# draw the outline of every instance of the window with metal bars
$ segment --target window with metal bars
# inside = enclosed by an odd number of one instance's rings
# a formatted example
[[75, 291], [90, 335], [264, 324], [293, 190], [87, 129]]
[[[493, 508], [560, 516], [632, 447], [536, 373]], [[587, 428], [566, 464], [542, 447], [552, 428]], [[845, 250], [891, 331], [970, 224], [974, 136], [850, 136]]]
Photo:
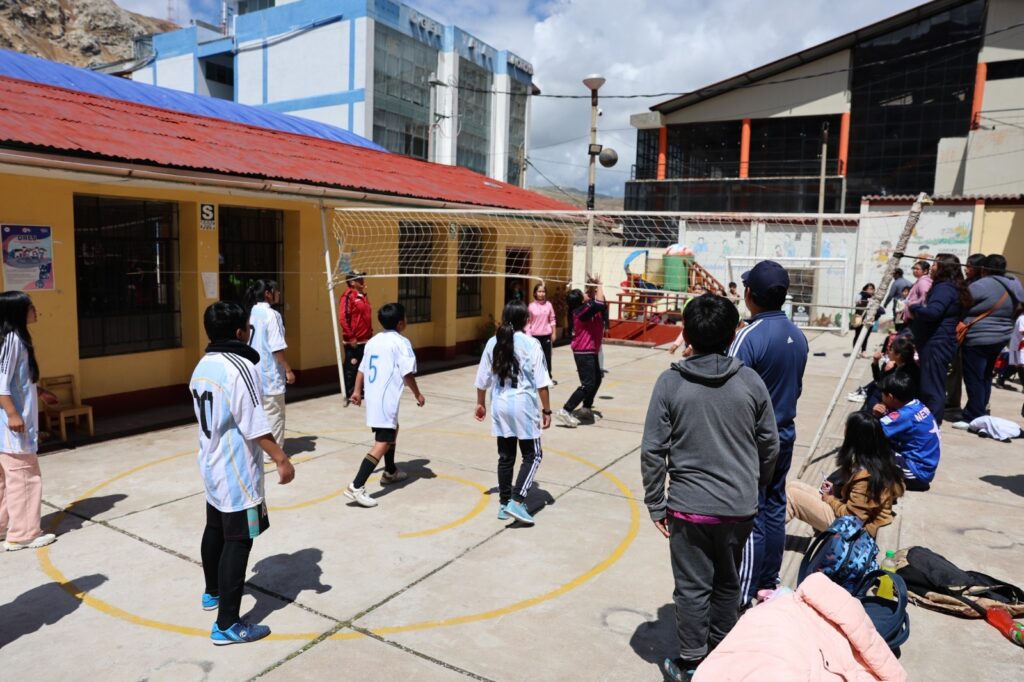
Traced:
[[246, 289], [257, 279], [274, 279], [282, 288], [284, 215], [281, 211], [240, 207], [220, 206], [219, 211], [220, 283], [220, 299], [242, 303]]
[[399, 225], [398, 258], [398, 301], [405, 307], [407, 323], [411, 324], [431, 321], [431, 306], [432, 280], [429, 275], [433, 272], [435, 254], [434, 225], [402, 220]]
[[457, 293], [457, 318], [473, 317], [481, 315], [482, 309], [482, 291], [480, 273], [482, 273], [483, 237], [481, 228], [473, 226], [459, 226], [459, 235]]

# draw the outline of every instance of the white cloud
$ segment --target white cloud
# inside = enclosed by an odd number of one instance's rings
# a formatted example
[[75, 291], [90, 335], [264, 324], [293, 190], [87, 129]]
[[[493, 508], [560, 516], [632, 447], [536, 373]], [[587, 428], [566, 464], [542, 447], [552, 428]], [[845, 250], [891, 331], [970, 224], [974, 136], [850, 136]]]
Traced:
[[[535, 65], [535, 81], [546, 94], [586, 94], [580, 78], [597, 71], [607, 76], [602, 95], [685, 91], [713, 83], [916, 6], [922, 0], [863, 0], [857, 3], [810, 0], [596, 0], [407, 0], [413, 7], [444, 22], [458, 25], [499, 49], [510, 49]], [[541, 98], [534, 99], [530, 158], [547, 176], [562, 186], [586, 188], [586, 146], [589, 124], [589, 101]], [[620, 195], [635, 157], [635, 130], [629, 126], [629, 116], [669, 97], [602, 101], [599, 140], [619, 152], [620, 161], [615, 169], [598, 169], [598, 191]], [[220, 0], [179, 0], [179, 24], [194, 16], [215, 22]], [[160, 17], [166, 15], [166, 0], [116, 0], [126, 8]], [[547, 184], [531, 170], [530, 184]]]

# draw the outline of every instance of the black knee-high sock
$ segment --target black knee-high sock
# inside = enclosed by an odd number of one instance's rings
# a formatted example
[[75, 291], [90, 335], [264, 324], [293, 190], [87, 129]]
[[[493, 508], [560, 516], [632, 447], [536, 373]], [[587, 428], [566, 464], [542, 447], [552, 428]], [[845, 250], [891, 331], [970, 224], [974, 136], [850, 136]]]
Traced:
[[220, 629], [226, 629], [240, 620], [240, 605], [244, 590], [245, 577], [247, 564], [252, 544], [252, 539], [245, 540], [226, 540], [224, 544], [219, 564], [220, 603], [218, 613], [217, 624]]
[[361, 463], [358, 473], [352, 483], [353, 487], [357, 488], [361, 488], [365, 486], [366, 482], [376, 467], [379, 460], [373, 458], [372, 454], [368, 453]]
[[218, 575], [219, 565], [224, 544], [223, 530], [207, 526], [204, 531], [201, 546], [201, 555], [205, 581], [205, 592], [213, 596], [219, 596], [219, 580]]
[[394, 474], [397, 470], [395, 462], [395, 457], [396, 447], [393, 442], [389, 447], [384, 456], [385, 466], [385, 471], [390, 474]]

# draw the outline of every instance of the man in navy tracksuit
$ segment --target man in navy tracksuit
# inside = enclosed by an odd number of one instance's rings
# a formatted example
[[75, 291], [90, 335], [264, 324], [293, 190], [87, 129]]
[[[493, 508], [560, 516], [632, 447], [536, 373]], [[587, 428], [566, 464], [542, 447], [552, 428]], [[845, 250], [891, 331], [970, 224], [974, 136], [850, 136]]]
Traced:
[[759, 374], [767, 387], [772, 400], [779, 436], [779, 452], [774, 473], [766, 489], [760, 490], [758, 512], [755, 518], [753, 531], [748, 538], [739, 570], [741, 583], [741, 604], [748, 604], [759, 589], [777, 587], [784, 549], [786, 513], [786, 479], [791, 463], [795, 439], [795, 420], [797, 402], [802, 392], [802, 380], [807, 360], [808, 346], [805, 336], [781, 310], [786, 298], [790, 281], [787, 271], [777, 262], [766, 260], [758, 263], [742, 276], [745, 292], [745, 303], [752, 315], [748, 325], [739, 330], [728, 354], [739, 359]]

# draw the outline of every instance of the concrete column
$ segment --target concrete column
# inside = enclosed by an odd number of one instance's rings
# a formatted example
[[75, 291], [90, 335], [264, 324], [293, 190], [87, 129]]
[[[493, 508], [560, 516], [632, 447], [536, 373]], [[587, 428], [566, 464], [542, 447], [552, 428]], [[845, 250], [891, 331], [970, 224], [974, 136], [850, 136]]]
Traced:
[[[180, 278], [180, 296], [182, 344], [187, 353], [185, 365], [191, 367], [201, 357], [208, 342], [202, 320], [206, 308], [219, 299], [219, 254], [219, 214], [213, 229], [200, 229], [199, 204], [194, 202], [180, 202], [179, 207], [179, 252], [182, 274]], [[212, 273], [217, 283], [216, 297], [207, 297], [202, 277], [203, 273]], [[215, 205], [214, 216], [218, 213]]]
[[749, 178], [749, 173], [750, 140], [751, 132], [751, 119], [745, 117], [742, 121], [739, 173], [739, 178]]
[[976, 73], [976, 78], [972, 102], [971, 119], [971, 129], [977, 129], [980, 125], [980, 121], [984, 98], [984, 93], [987, 76], [987, 64], [983, 62], [977, 64]]
[[848, 153], [850, 128], [850, 112], [844, 112], [841, 117], [840, 135], [838, 155], [838, 171], [839, 175], [845, 176], [847, 172]]
[[364, 102], [358, 102], [351, 104], [354, 108], [354, 132], [372, 141], [373, 134], [374, 82], [375, 20], [368, 18], [357, 18], [356, 23], [356, 46], [354, 51], [356, 56], [354, 89], [364, 88]]
[[518, 150], [510, 148], [509, 130], [511, 78], [506, 74], [495, 74], [494, 78], [493, 93], [491, 100], [491, 138], [490, 177], [502, 181], [508, 181], [507, 172], [509, 155], [516, 155]]
[[659, 141], [657, 167], [657, 180], [663, 180], [666, 178], [667, 157], [667, 126], [662, 126], [659, 130]]
[[455, 51], [439, 52], [437, 75], [438, 79], [447, 85], [436, 87], [435, 95], [437, 119], [439, 119], [434, 131], [434, 160], [438, 163], [448, 165], [456, 165], [458, 124], [458, 55]]

